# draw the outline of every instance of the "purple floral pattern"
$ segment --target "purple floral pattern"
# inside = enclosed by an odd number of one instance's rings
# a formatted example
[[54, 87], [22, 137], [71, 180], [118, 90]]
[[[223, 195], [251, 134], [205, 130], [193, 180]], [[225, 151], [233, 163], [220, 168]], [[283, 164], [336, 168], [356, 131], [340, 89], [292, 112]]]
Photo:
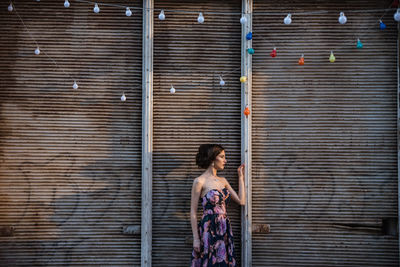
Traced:
[[229, 203], [230, 197], [229, 191], [225, 188], [221, 190], [217, 189], [210, 190], [202, 199], [203, 215], [198, 225], [200, 241], [200, 253], [196, 253], [193, 249], [191, 259], [191, 267], [236, 267], [233, 236], [231, 225], [226, 213], [226, 205]]

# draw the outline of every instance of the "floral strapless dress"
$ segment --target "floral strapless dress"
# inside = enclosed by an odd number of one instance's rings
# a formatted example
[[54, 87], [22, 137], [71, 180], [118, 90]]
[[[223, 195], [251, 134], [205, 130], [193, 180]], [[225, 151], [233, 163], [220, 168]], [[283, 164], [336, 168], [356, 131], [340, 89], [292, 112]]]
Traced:
[[191, 267], [236, 267], [233, 236], [231, 225], [226, 213], [226, 207], [230, 200], [230, 192], [225, 188], [221, 190], [217, 189], [210, 190], [202, 199], [203, 215], [198, 225], [200, 241], [200, 253], [193, 250], [191, 258]]

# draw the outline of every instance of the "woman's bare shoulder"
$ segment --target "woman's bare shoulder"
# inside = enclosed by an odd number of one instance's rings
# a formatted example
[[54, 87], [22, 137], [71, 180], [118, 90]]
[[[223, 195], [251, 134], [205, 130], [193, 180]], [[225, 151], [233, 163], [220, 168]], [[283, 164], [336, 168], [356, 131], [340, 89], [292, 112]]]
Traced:
[[205, 181], [205, 177], [203, 175], [199, 175], [201, 176], [197, 177], [193, 180], [193, 184], [201, 184], [203, 185]]

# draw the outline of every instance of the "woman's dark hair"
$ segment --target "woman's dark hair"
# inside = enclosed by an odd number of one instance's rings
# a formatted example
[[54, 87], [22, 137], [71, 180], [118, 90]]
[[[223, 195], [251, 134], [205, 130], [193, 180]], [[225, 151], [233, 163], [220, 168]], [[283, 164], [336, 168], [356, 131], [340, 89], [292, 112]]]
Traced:
[[201, 144], [199, 148], [196, 157], [196, 164], [201, 168], [207, 169], [220, 153], [225, 150], [221, 145], [215, 144]]

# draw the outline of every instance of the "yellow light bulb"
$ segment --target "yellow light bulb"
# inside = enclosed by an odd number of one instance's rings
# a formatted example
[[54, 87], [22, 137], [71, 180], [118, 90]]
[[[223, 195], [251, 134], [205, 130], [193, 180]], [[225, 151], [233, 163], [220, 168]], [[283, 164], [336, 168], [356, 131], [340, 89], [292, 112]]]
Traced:
[[332, 63], [334, 63], [336, 59], [333, 53], [333, 52], [332, 50], [329, 58], [329, 61]]

